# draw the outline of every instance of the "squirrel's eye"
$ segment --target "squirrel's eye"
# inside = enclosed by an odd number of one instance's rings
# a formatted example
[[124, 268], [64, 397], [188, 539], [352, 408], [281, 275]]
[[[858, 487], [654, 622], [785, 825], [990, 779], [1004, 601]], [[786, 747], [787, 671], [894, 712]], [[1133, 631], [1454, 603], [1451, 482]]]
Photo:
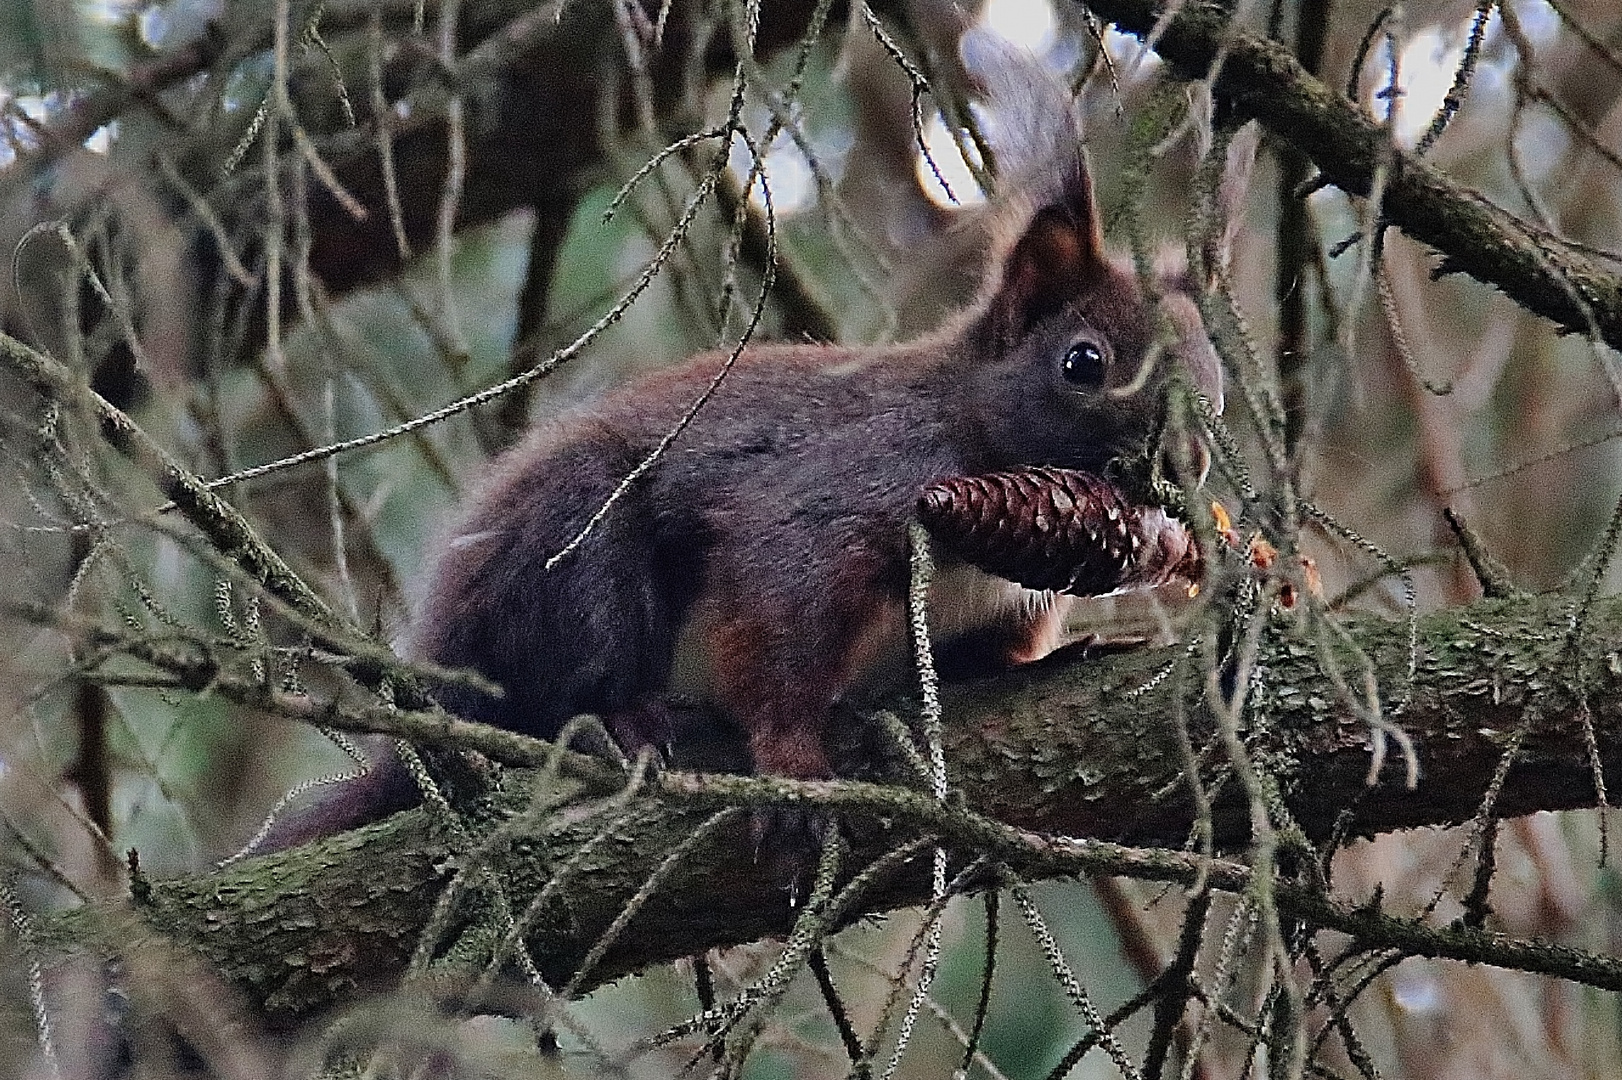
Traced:
[[1101, 349], [1094, 342], [1084, 341], [1072, 345], [1065, 356], [1061, 370], [1066, 381], [1080, 386], [1101, 387], [1105, 378], [1105, 358]]

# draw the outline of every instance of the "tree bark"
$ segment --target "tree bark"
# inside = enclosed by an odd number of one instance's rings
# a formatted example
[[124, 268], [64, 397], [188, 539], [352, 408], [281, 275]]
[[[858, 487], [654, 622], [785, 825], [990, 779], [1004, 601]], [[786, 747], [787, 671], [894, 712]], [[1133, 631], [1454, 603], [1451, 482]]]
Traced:
[[[846, 876], [923, 835], [944, 843], [959, 866], [981, 853], [1027, 877], [1105, 872], [1244, 891], [1254, 880], [1246, 865], [1184, 851], [1194, 820], [1171, 717], [1177, 676], [1155, 680], [1187, 650], [1152, 649], [1078, 662], [1046, 663], [948, 691], [946, 751], [954, 797], [938, 804], [919, 787], [851, 780], [810, 783], [676, 771], [651, 774], [631, 793], [617, 769], [574, 758], [564, 770], [512, 769], [492, 805], [454, 827], [420, 808], [353, 832], [202, 876], [149, 884], [138, 903], [82, 909], [46, 920], [38, 932], [53, 953], [91, 945], [124, 948], [154, 935], [200, 952], [280, 1025], [399, 978], [450, 882], [463, 891], [453, 919], [439, 928], [442, 946], [487, 907], [488, 883], [498, 883], [519, 913], [552, 881], [526, 938], [547, 982], [578, 992], [663, 960], [787, 932], [796, 912], [752, 857], [747, 814], [707, 831], [701, 825], [724, 806], [766, 801], [837, 812], [853, 845]], [[1286, 629], [1262, 649], [1247, 748], [1274, 781], [1293, 819], [1313, 840], [1464, 821], [1474, 815], [1509, 746], [1519, 746], [1496, 805], [1499, 816], [1596, 805], [1596, 790], [1576, 688], [1584, 687], [1600, 766], [1614, 775], [1622, 758], [1622, 602], [1604, 601], [1592, 610], [1580, 663], [1569, 648], [1570, 603], [1560, 597], [1483, 602], [1420, 620], [1414, 679], [1398, 721], [1415, 740], [1420, 782], [1409, 791], [1395, 752], [1376, 785], [1367, 786], [1369, 729], [1340, 705], [1309, 637]], [[1281, 880], [1273, 885], [1281, 911], [1368, 942], [1576, 977], [1622, 989], [1622, 964], [1477, 930], [1431, 927], [1324, 894], [1306, 881]], [[1405, 623], [1359, 616], [1345, 624], [1389, 698], [1403, 698], [1410, 654]], [[875, 880], [843, 915], [843, 921], [927, 899], [930, 844], [924, 843], [900, 869]], [[1212, 820], [1217, 851], [1245, 846], [1250, 811], [1230, 782], [1217, 790]], [[584, 958], [671, 852], [674, 863], [590, 971], [575, 977]], [[1210, 722], [1190, 711], [1196, 750]], [[1222, 763], [1217, 750], [1208, 763], [1207, 786]], [[854, 732], [850, 748], [882, 743]]]

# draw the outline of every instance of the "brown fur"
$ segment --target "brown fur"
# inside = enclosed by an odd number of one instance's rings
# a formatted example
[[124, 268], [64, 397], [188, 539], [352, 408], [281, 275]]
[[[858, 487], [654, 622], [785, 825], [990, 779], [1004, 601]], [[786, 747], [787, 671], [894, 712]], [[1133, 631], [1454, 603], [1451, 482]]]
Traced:
[[[1079, 155], [1062, 171], [1057, 195], [1029, 216], [979, 302], [936, 333], [898, 347], [751, 346], [689, 427], [576, 549], [548, 573], [544, 568], [663, 436], [714, 375], [723, 357], [709, 353], [629, 385], [600, 404], [547, 425], [501, 459], [438, 553], [411, 642], [415, 654], [444, 665], [474, 668], [505, 688], [503, 698], [445, 686], [440, 699], [462, 715], [545, 737], [578, 712], [598, 712], [625, 742], [659, 740], [657, 697], [679, 669], [744, 725], [757, 769], [801, 778], [830, 775], [821, 737], [830, 706], [880, 655], [905, 650], [906, 524], [920, 489], [941, 478], [1037, 464], [1100, 470], [1110, 458], [1139, 448], [1160, 413], [1168, 365], [1141, 379], [1156, 323], [1132, 275], [1105, 257], [1087, 172]], [[1051, 647], [1062, 609], [990, 588], [971, 602], [944, 655], [1032, 658]], [[1086, 341], [1105, 356], [1103, 385], [1075, 385], [1061, 371], [1068, 349]], [[1218, 377], [1208, 353], [1184, 349], [1197, 383], [1213, 391]]]

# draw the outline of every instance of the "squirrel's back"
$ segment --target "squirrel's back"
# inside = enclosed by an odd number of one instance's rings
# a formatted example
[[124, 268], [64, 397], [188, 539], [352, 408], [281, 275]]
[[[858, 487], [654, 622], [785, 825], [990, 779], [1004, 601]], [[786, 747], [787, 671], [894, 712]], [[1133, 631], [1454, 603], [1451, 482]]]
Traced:
[[[457, 686], [441, 690], [442, 702], [463, 715], [546, 737], [577, 712], [619, 713], [665, 682], [675, 640], [690, 606], [714, 575], [764, 578], [770, 565], [814, 575], [836, 554], [862, 545], [890, 548], [897, 568], [904, 562], [903, 525], [918, 491], [932, 479], [962, 471], [963, 463], [944, 434], [938, 398], [928, 392], [932, 360], [895, 349], [876, 355], [829, 346], [764, 346], [745, 350], [689, 425], [633, 483], [623, 487], [718, 373], [726, 355], [702, 354], [544, 425], [500, 459], [439, 545], [409, 643], [413, 654], [446, 666], [474, 668], [506, 688], [502, 699]], [[590, 522], [590, 531], [548, 570], [548, 563], [580, 536]]]

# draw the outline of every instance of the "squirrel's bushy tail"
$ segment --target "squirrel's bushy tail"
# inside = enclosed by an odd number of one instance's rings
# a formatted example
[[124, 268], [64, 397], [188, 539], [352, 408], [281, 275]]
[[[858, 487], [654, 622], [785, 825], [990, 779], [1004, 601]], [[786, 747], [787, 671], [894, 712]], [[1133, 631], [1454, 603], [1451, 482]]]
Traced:
[[1036, 205], [1064, 201], [1073, 178], [1086, 174], [1085, 133], [1081, 113], [1070, 86], [1035, 53], [977, 25], [964, 33], [959, 47], [965, 70], [983, 89], [982, 127], [995, 156], [996, 176], [1000, 194], [1013, 194]]

